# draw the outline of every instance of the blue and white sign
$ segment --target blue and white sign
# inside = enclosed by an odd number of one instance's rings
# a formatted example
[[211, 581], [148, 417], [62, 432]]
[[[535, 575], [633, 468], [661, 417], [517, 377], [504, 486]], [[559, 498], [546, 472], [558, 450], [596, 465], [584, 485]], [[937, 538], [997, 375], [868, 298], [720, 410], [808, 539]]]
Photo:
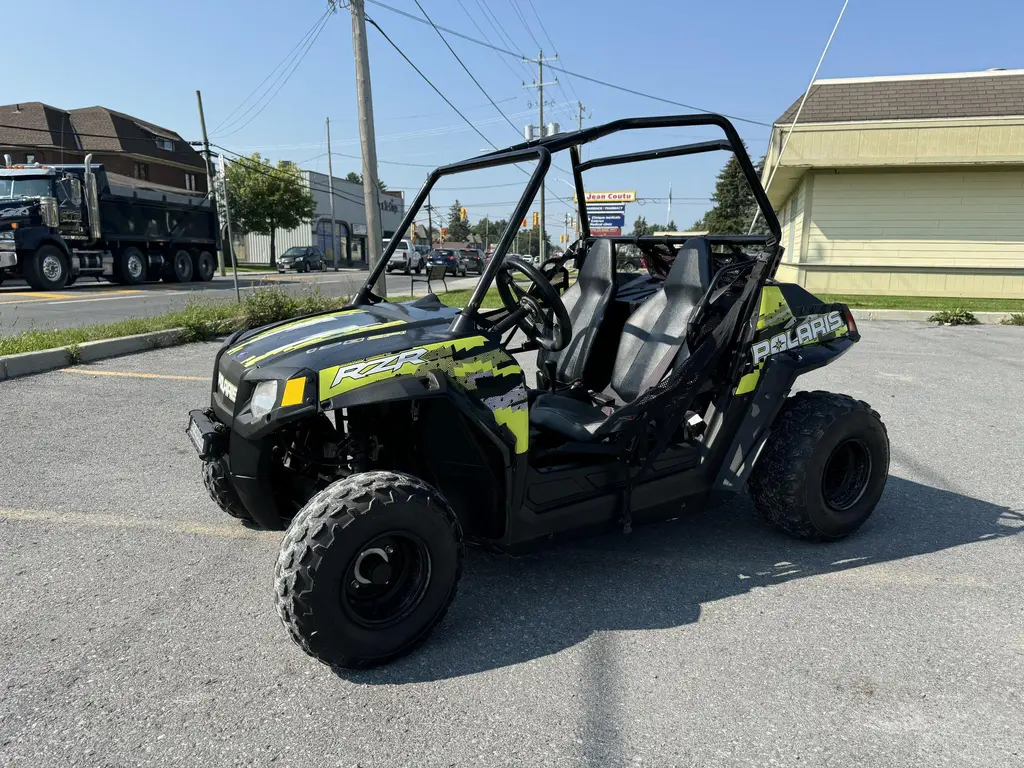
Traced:
[[599, 214], [616, 214], [625, 215], [625, 203], [587, 203], [587, 210], [588, 214], [592, 213]]
[[616, 214], [590, 214], [588, 210], [588, 222], [592, 228], [602, 228], [623, 227], [625, 223], [625, 217], [624, 213]]

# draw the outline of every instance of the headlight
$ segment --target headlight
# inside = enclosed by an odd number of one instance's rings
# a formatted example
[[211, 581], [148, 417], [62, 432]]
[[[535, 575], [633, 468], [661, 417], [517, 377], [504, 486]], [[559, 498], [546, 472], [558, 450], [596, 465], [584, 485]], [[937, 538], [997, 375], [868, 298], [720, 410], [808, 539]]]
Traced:
[[250, 409], [254, 418], [261, 418], [270, 413], [277, 401], [278, 383], [276, 380], [260, 382], [256, 387], [250, 402]]

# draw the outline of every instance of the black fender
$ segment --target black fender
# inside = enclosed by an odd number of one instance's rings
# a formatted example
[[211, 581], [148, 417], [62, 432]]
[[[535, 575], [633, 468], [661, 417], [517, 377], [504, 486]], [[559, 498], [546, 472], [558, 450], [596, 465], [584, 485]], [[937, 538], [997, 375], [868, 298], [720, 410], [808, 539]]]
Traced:
[[739, 491], [743, 488], [770, 433], [771, 426], [790, 393], [797, 377], [830, 363], [849, 350], [859, 337], [850, 335], [773, 356], [765, 361], [757, 388], [752, 393], [734, 397], [729, 408], [744, 408], [745, 413], [726, 452], [714, 485], [714, 491]]
[[70, 255], [70, 249], [65, 240], [57, 233], [52, 232], [49, 228], [42, 226], [34, 227], [20, 227], [16, 232], [16, 249], [21, 250], [29, 250], [34, 251], [44, 245], [50, 244], [60, 248], [66, 256]]

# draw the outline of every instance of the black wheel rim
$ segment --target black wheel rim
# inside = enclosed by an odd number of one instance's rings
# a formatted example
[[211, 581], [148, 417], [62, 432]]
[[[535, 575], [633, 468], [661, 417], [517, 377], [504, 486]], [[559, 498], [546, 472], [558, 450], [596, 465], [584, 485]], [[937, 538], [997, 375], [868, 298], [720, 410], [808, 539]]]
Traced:
[[864, 496], [871, 475], [872, 463], [871, 453], [864, 441], [858, 438], [850, 438], [839, 443], [833, 450], [823, 470], [822, 490], [824, 498], [829, 507], [836, 511], [842, 512], [850, 509]]
[[430, 581], [431, 563], [429, 552], [423, 541], [413, 533], [405, 531], [394, 531], [376, 537], [361, 548], [346, 569], [341, 594], [342, 607], [352, 621], [365, 628], [377, 630], [393, 626], [408, 617], [422, 601]]

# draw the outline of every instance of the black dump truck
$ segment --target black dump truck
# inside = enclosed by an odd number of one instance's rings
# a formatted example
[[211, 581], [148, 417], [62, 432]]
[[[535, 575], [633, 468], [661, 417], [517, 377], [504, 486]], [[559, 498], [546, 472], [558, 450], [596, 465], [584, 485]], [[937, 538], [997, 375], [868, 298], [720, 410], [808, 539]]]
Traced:
[[8, 155], [0, 172], [0, 283], [6, 277], [22, 277], [36, 290], [54, 290], [70, 285], [83, 276], [103, 277], [115, 283], [134, 285], [162, 279], [169, 282], [207, 281], [214, 276], [219, 232], [216, 213], [207, 196], [166, 187], [107, 172], [101, 165], [92, 166], [90, 154], [80, 165], [12, 165]]

